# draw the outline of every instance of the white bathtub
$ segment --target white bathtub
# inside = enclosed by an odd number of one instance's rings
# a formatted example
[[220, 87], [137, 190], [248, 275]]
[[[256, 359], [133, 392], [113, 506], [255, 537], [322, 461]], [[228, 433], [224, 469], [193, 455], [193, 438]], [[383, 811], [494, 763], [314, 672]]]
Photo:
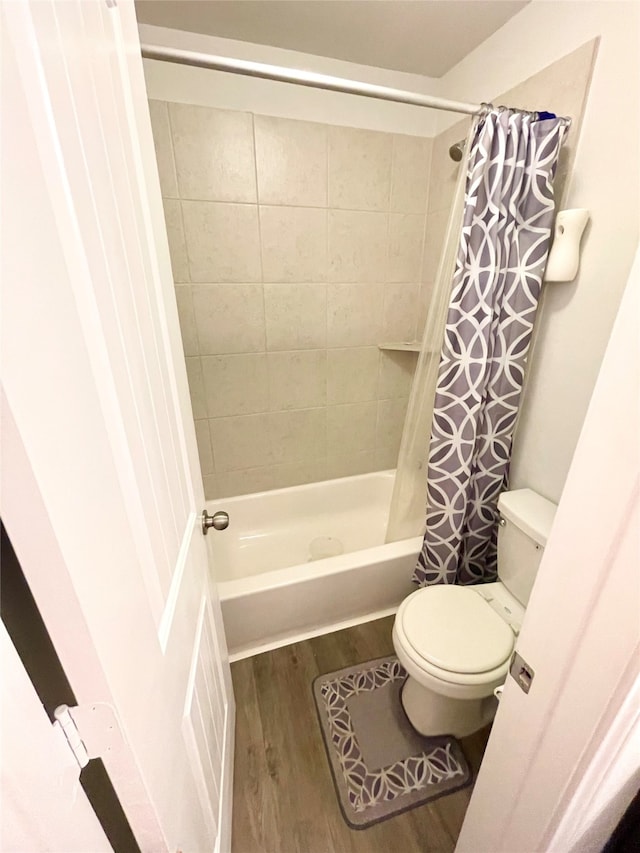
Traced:
[[[210, 531], [215, 566], [229, 651], [232, 661], [309, 637], [390, 614], [414, 588], [410, 580], [422, 541], [420, 537], [384, 545], [385, 534], [395, 472], [387, 471], [208, 502], [207, 511], [225, 510], [231, 518], [226, 531]], [[345, 553], [318, 559], [327, 552], [334, 554], [341, 545]]]

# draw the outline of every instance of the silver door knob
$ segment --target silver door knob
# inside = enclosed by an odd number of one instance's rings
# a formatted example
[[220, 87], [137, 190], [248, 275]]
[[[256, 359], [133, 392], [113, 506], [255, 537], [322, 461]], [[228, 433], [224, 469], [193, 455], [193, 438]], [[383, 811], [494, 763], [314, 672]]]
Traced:
[[213, 528], [217, 530], [225, 530], [229, 524], [229, 514], [223, 511], [218, 511], [211, 515], [204, 509], [201, 517], [202, 525], [202, 531], [204, 535], [207, 535], [209, 529]]

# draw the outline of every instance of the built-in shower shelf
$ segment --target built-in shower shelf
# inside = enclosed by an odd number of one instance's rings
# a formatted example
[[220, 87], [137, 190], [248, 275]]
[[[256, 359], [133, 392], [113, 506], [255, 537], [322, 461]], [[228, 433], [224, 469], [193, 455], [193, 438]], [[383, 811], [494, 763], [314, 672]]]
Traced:
[[413, 341], [415, 342], [398, 342], [382, 343], [378, 344], [378, 349], [383, 350], [410, 352], [419, 353], [421, 349], [421, 343]]

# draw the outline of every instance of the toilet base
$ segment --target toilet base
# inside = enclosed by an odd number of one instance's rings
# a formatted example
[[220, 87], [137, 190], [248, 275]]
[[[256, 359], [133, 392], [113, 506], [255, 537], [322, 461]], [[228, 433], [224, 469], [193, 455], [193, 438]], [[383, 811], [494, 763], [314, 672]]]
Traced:
[[497, 709], [498, 701], [493, 695], [479, 699], [455, 699], [437, 694], [420, 684], [409, 675], [401, 690], [401, 701], [406, 714], [413, 728], [424, 736], [450, 735], [461, 738], [471, 735], [492, 721]]

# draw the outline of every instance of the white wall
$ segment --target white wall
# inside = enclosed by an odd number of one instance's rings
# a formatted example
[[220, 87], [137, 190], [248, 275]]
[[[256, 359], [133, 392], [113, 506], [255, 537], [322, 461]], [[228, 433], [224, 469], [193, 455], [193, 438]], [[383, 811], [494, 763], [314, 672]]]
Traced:
[[[574, 283], [545, 285], [526, 391], [514, 451], [511, 482], [514, 487], [530, 486], [554, 501], [559, 499], [637, 243], [639, 216], [639, 57], [640, 6], [634, 2], [572, 2], [535, 0], [442, 78], [442, 96], [484, 101], [509, 89], [588, 40], [597, 36], [601, 38], [573, 171], [563, 206], [589, 208], [592, 220], [583, 239], [582, 267]], [[448, 114], [439, 113], [440, 131], [454, 121]], [[553, 111], [553, 103], [541, 105]]]
[[[154, 99], [253, 112], [260, 114], [412, 135], [432, 136], [436, 133], [437, 112], [427, 109], [320, 90], [152, 60], [143, 60], [149, 97]], [[439, 94], [440, 80], [413, 74], [366, 66], [272, 47], [142, 24], [139, 28], [141, 43], [162, 45], [300, 69], [427, 94]]]

